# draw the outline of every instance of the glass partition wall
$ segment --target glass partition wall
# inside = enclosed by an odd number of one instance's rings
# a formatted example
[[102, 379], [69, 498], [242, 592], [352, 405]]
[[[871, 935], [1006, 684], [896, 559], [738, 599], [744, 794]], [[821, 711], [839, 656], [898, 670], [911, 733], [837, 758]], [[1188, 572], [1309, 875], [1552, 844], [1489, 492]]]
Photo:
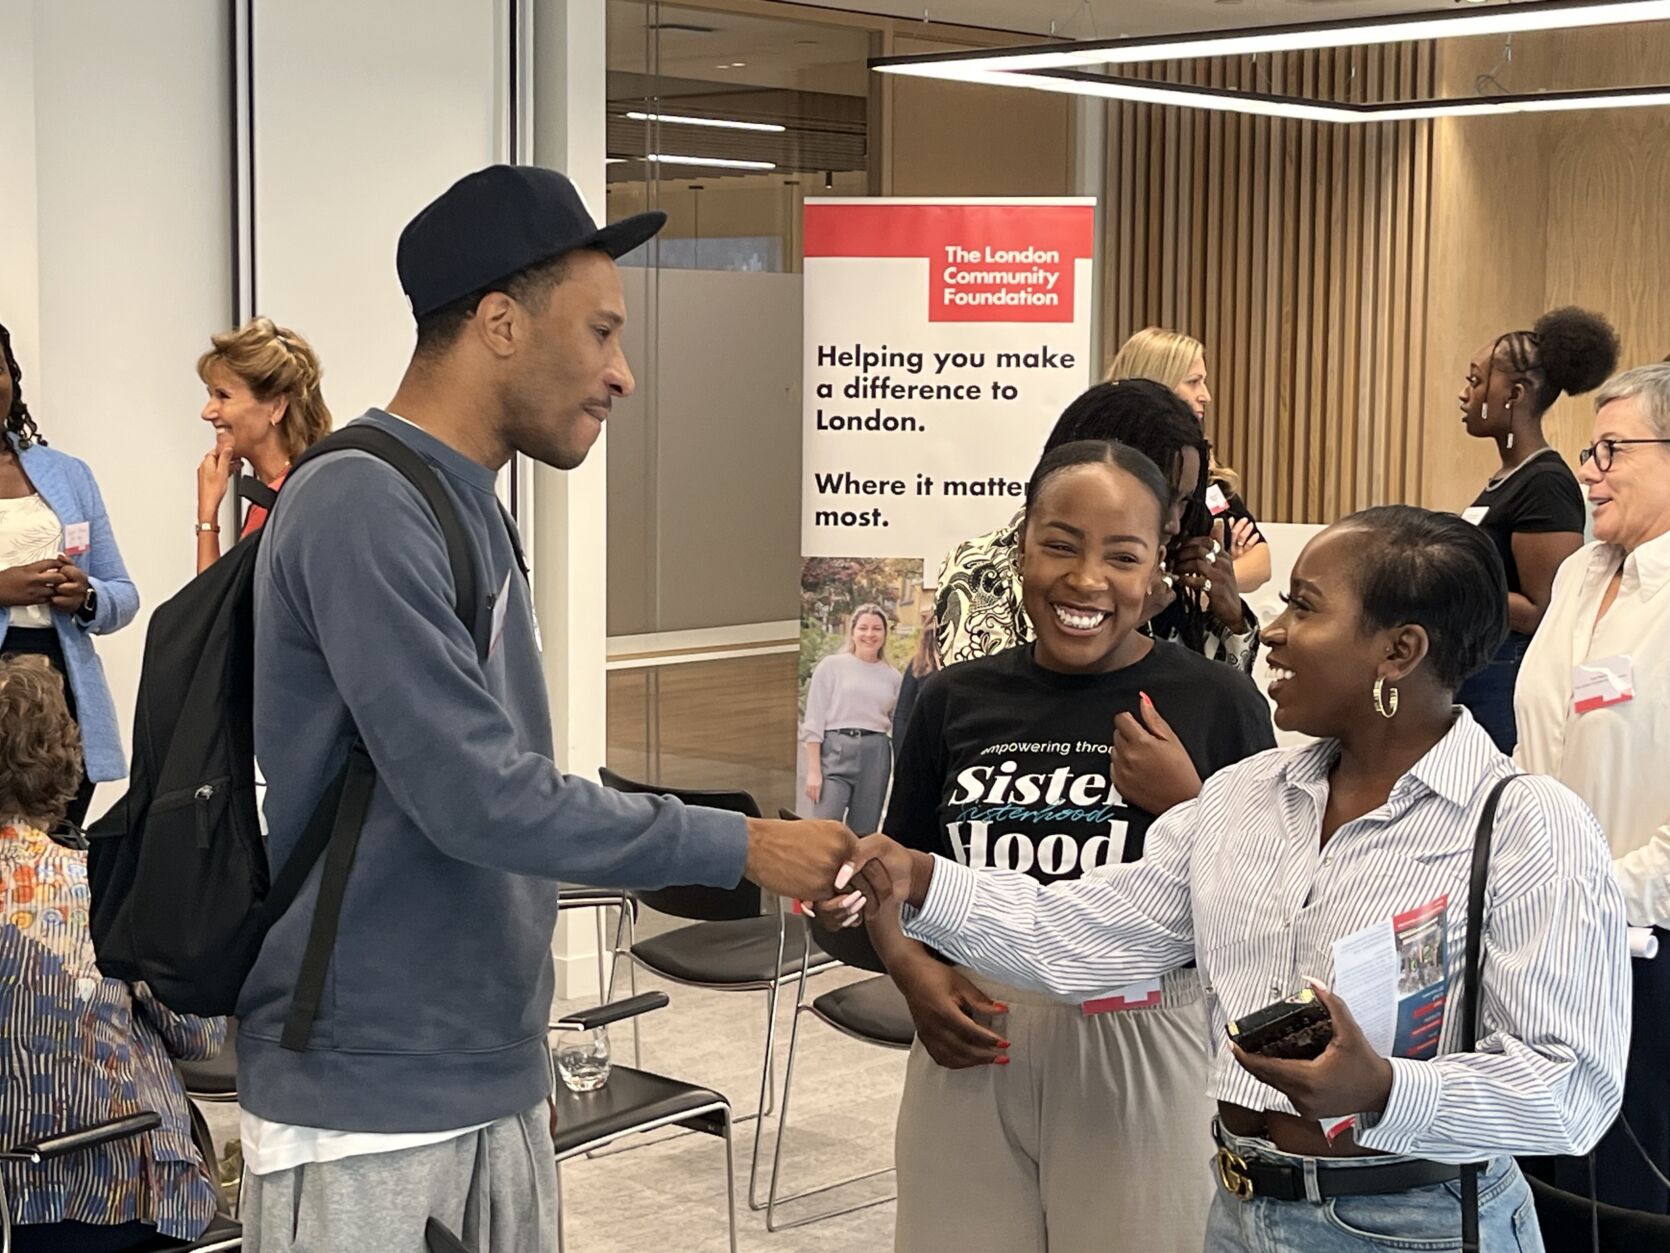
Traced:
[[801, 206], [807, 195], [866, 195], [872, 186], [868, 57], [880, 51], [879, 34], [865, 28], [633, 0], [610, 0], [608, 39], [608, 218], [659, 208], [670, 217], [661, 236], [622, 261], [630, 313], [627, 347], [639, 386], [609, 422], [608, 762], [627, 776], [671, 786], [748, 789], [768, 812], [794, 803], [798, 613], [801, 344]]

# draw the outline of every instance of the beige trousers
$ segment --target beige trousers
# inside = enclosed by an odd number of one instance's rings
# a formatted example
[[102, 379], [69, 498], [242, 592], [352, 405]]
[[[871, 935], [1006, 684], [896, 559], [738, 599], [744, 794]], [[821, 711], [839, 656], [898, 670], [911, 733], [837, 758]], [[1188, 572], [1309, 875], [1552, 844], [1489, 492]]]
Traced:
[[1166, 976], [1161, 1006], [1085, 1016], [1079, 1006], [1011, 988], [964, 969], [964, 973], [1010, 1011], [993, 1026], [1010, 1041], [1011, 1064], [950, 1071], [937, 1065], [917, 1043], [910, 1056], [896, 1133], [898, 1195], [895, 1249], [903, 1253], [1200, 1253], [1214, 1184], [1210, 1171], [1207, 1023], [1203, 994], [1193, 969]]

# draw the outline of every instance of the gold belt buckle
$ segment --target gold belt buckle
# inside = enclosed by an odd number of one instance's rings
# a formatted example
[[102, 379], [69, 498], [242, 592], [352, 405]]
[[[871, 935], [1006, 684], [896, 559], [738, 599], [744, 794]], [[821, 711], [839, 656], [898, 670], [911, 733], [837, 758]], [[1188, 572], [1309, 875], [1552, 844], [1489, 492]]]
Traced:
[[1227, 1192], [1243, 1201], [1250, 1200], [1254, 1195], [1253, 1183], [1247, 1172], [1247, 1164], [1244, 1158], [1226, 1147], [1219, 1146], [1215, 1156], [1215, 1164], [1220, 1184]]

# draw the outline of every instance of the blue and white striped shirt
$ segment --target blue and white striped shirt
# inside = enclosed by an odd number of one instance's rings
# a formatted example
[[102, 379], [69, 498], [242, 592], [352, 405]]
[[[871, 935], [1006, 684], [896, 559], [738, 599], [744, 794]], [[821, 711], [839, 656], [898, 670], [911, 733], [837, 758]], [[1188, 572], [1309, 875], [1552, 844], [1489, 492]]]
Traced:
[[1320, 831], [1338, 745], [1331, 741], [1261, 754], [1213, 775], [1196, 801], [1173, 809], [1150, 829], [1144, 859], [1046, 888], [1020, 873], [971, 869], [940, 859], [922, 910], [904, 909], [907, 933], [992, 976], [1082, 1001], [1196, 960], [1209, 996], [1216, 1059], [1211, 1089], [1217, 1099], [1257, 1110], [1295, 1111], [1286, 1098], [1239, 1067], [1228, 1048], [1224, 1025], [1298, 989], [1305, 975], [1332, 982], [1333, 941], [1447, 895], [1447, 967], [1451, 999], [1436, 1060], [1391, 1059], [1395, 1077], [1387, 1109], [1356, 1142], [1384, 1152], [1462, 1163], [1490, 1153], [1586, 1153], [1612, 1123], [1620, 1104], [1629, 1033], [1631, 992], [1625, 921], [1605, 839], [1583, 801], [1551, 778], [1532, 776], [1508, 786], [1497, 813], [1485, 910], [1484, 973], [1479, 1052], [1457, 1055], [1472, 838], [1490, 786], [1514, 769], [1467, 713], [1460, 710], [1452, 730], [1395, 785], [1385, 806], [1341, 826], [1323, 849]]

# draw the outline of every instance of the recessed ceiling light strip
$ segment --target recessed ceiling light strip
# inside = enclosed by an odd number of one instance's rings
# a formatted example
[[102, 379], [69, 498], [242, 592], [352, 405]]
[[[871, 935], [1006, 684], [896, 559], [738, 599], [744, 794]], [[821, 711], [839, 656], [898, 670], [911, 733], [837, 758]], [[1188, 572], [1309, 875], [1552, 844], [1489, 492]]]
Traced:
[[631, 111], [624, 114], [627, 119], [634, 121], [772, 133], [784, 133], [787, 129], [785, 125], [725, 119]]
[[1077, 42], [1064, 46], [999, 49], [973, 54], [958, 52], [878, 59], [871, 66], [884, 72], [900, 72], [897, 67], [910, 63], [977, 61], [991, 70], [1022, 71], [1344, 47], [1432, 39], [1496, 35], [1670, 20], [1670, 0], [1533, 0], [1529, 3], [1500, 5], [1481, 10], [1447, 13], [1419, 12], [1365, 19], [1342, 19], [1201, 33]]

